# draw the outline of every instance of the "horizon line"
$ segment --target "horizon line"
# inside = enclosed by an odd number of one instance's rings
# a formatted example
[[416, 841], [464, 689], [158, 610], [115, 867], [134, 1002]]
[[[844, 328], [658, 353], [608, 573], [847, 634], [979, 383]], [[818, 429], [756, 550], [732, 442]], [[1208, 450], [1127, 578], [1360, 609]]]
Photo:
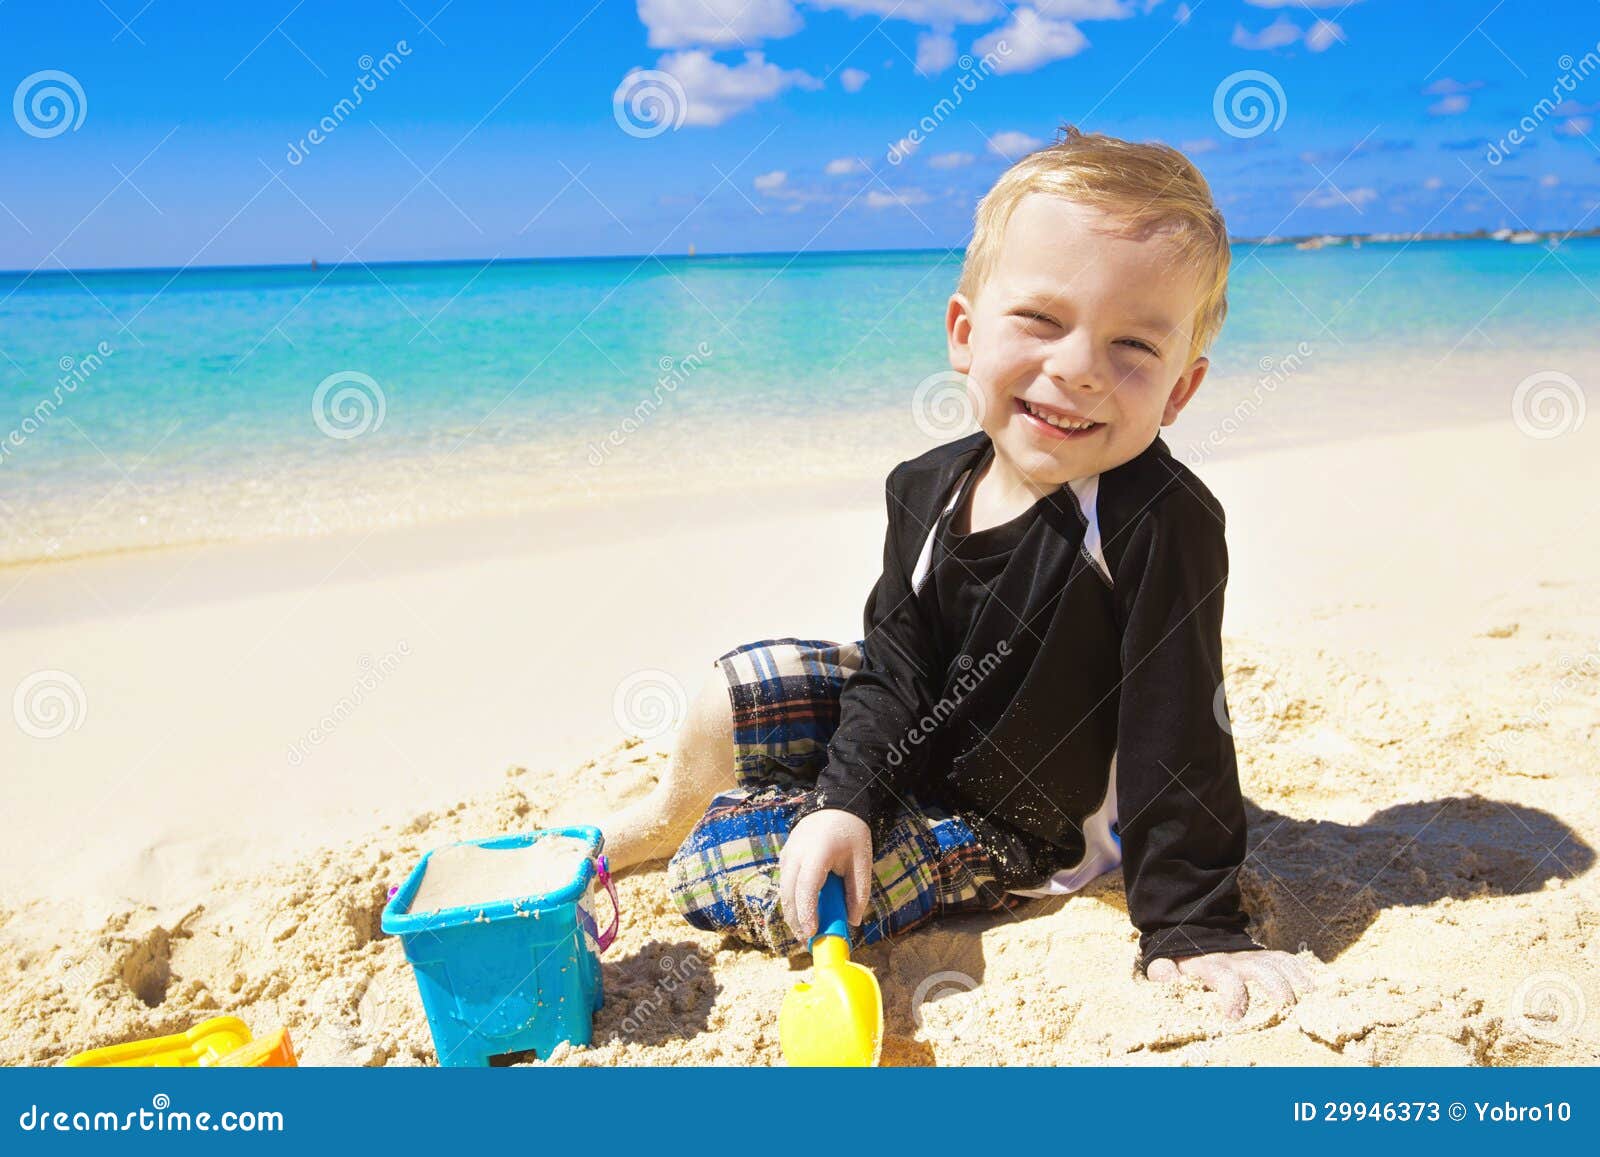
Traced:
[[[411, 258], [320, 262], [314, 257], [302, 262], [260, 262], [229, 264], [214, 264], [99, 266], [21, 269], [0, 269], [0, 277], [26, 279], [37, 276], [149, 273], [230, 272], [336, 270], [347, 268], [390, 268], [408, 266], [480, 266], [644, 260], [698, 260], [733, 257], [788, 257], [965, 252], [965, 247], [932, 246], [926, 247], [722, 251], [692, 254], [688, 252], [511, 257]], [[1229, 245], [1287, 244], [1312, 239], [1366, 240], [1377, 237], [1419, 240], [1488, 238], [1501, 230], [1549, 235], [1585, 236], [1600, 233], [1600, 229], [1563, 227], [1515, 229], [1481, 226], [1468, 230], [1442, 230], [1434, 232], [1386, 230], [1352, 233], [1313, 233], [1289, 235], [1230, 236]]]

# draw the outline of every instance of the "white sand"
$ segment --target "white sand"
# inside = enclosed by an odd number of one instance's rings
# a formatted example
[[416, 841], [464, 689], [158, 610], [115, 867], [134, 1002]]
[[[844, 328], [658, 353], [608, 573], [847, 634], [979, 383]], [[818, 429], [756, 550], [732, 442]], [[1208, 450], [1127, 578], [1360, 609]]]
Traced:
[[590, 847], [585, 841], [569, 836], [547, 835], [527, 845], [514, 848], [488, 848], [472, 844], [454, 844], [435, 850], [430, 856], [422, 879], [407, 911], [411, 913], [433, 912], [449, 908], [478, 906], [543, 895], [573, 882]]
[[[47, 742], [0, 726], [0, 815], [29, 817], [22, 841], [0, 840], [0, 898], [74, 897], [61, 919], [98, 925], [107, 901], [144, 901], [174, 916], [209, 897], [217, 882], [493, 789], [509, 765], [567, 766], [622, 739], [618, 706], [647, 712], [664, 677], [691, 694], [725, 640], [860, 628], [861, 603], [875, 576], [882, 519], [881, 477], [851, 489], [683, 500], [648, 498], [633, 507], [562, 513], [373, 536], [170, 551], [17, 570], [0, 568], [0, 651], [6, 696], [30, 671], [68, 671], [83, 689], [81, 726]], [[794, 549], [750, 583], [752, 559], [769, 559], [773, 502], [795, 512], [784, 524]], [[842, 554], [840, 541], [862, 542], [862, 550]]]
[[[234, 1011], [259, 1031], [287, 1023], [307, 1063], [426, 1064], [433, 1054], [399, 944], [377, 929], [386, 893], [426, 850], [459, 839], [590, 821], [652, 786], [666, 739], [622, 740], [612, 696], [634, 671], [665, 670], [691, 695], [709, 661], [727, 646], [773, 634], [853, 638], [882, 547], [881, 475], [847, 498], [783, 494], [790, 516], [666, 504], [616, 514], [588, 540], [553, 550], [532, 523], [402, 535], [382, 540], [163, 554], [0, 575], [0, 645], [10, 682], [44, 668], [71, 671], [87, 695], [82, 727], [46, 741], [0, 727], [0, 812], [14, 819], [0, 852], [0, 1061], [32, 1063]], [[958, 920], [858, 954], [885, 984], [888, 1063], [1596, 1063], [1600, 1057], [1600, 908], [1594, 861], [1600, 826], [1595, 753], [1600, 734], [1599, 422], [1544, 442], [1504, 425], [1387, 437], [1219, 462], [1200, 471], [1230, 512], [1226, 671], [1251, 825], [1251, 857], [1240, 878], [1261, 941], [1323, 961], [1324, 986], [1294, 1009], [1223, 1025], [1196, 984], [1162, 989], [1129, 977], [1134, 941], [1116, 871], [1073, 898], [1032, 903], [1015, 914]], [[672, 910], [658, 866], [621, 879], [622, 935], [605, 957], [607, 998], [592, 1050], [561, 1051], [555, 1063], [772, 1063], [787, 965], [690, 929]], [[284, 751], [350, 692], [364, 652], [375, 670], [403, 639], [411, 648], [295, 768]]]

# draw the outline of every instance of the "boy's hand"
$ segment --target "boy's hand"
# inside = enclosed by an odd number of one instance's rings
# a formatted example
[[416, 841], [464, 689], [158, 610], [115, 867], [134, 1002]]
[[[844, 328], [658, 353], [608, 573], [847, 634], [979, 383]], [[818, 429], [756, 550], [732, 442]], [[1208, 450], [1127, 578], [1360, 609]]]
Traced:
[[839, 873], [845, 883], [848, 922], [853, 926], [861, 924], [870, 896], [873, 857], [870, 827], [861, 819], [847, 811], [823, 808], [808, 815], [793, 827], [780, 853], [780, 903], [784, 917], [801, 940], [807, 940], [816, 933], [818, 897], [829, 872]]
[[1164, 958], [1151, 962], [1145, 971], [1150, 980], [1170, 983], [1185, 975], [1197, 978], [1209, 989], [1220, 994], [1219, 1005], [1229, 1019], [1239, 1019], [1250, 1005], [1246, 980], [1255, 980], [1264, 991], [1265, 1007], [1269, 1009], [1290, 1005], [1315, 986], [1316, 978], [1310, 967], [1296, 956], [1282, 951], [1261, 949], [1210, 953], [1176, 959]]

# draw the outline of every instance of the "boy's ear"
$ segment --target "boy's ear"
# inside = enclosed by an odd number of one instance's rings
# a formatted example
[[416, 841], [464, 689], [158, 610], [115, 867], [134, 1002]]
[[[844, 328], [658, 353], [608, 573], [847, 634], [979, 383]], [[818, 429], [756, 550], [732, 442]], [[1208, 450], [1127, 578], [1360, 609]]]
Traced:
[[972, 333], [972, 305], [964, 295], [957, 293], [951, 296], [947, 305], [946, 323], [948, 356], [951, 367], [955, 372], [965, 374], [970, 372], [972, 361], [971, 337]]
[[1209, 368], [1209, 360], [1203, 356], [1196, 360], [1175, 384], [1166, 404], [1161, 421], [1162, 426], [1171, 425], [1197, 391]]

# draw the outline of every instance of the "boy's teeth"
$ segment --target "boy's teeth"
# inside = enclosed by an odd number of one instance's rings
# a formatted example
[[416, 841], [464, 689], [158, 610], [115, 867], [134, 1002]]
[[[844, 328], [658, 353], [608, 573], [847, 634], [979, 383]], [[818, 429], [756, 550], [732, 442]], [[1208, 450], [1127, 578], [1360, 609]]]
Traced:
[[1087, 428], [1099, 424], [1092, 421], [1075, 422], [1042, 413], [1023, 400], [1022, 405], [1027, 412], [1057, 427], [1074, 430]]

